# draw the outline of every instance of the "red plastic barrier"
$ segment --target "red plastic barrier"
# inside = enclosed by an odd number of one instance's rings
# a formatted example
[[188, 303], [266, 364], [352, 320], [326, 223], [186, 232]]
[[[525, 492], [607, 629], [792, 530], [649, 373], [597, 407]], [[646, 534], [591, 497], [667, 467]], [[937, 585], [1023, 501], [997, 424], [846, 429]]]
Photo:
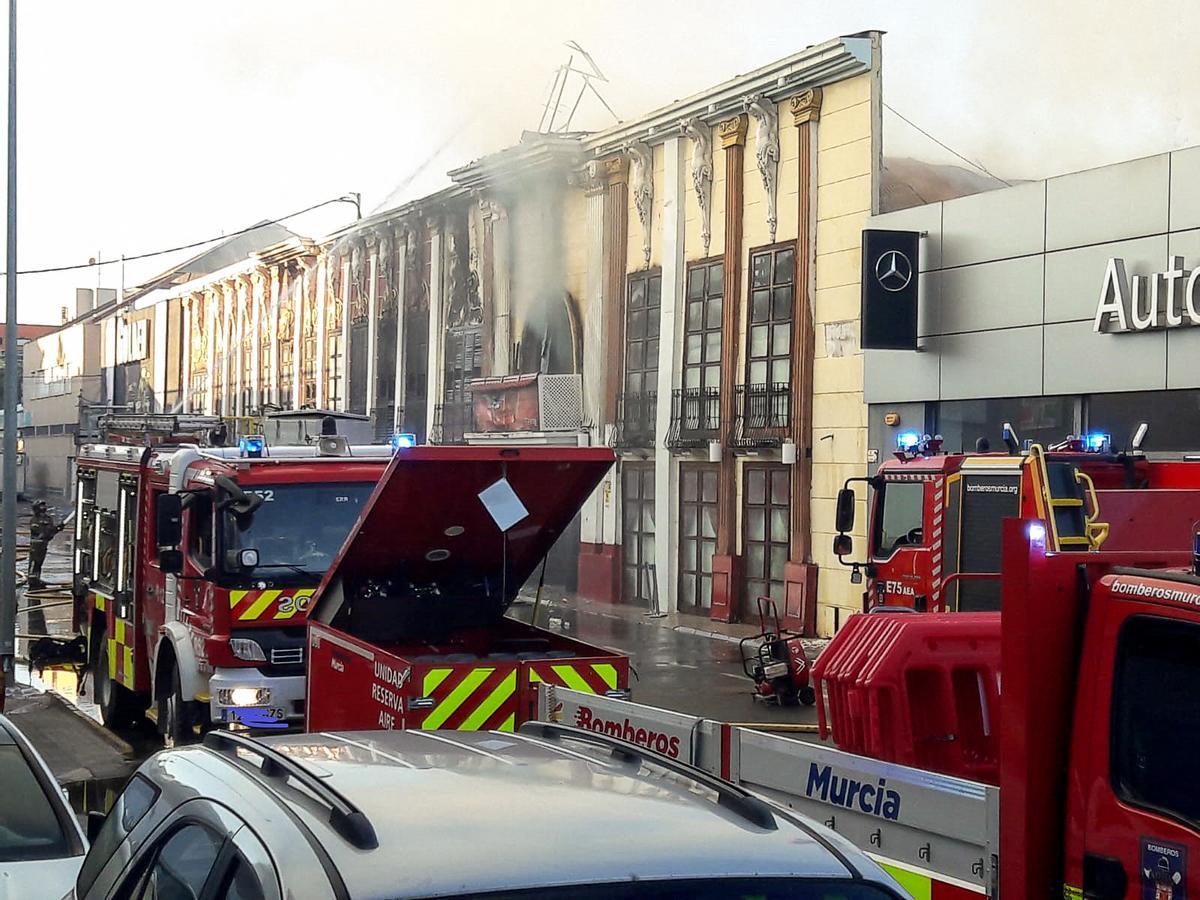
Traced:
[[831, 736], [841, 750], [993, 784], [998, 783], [1000, 708], [1000, 613], [873, 613], [852, 616], [815, 663], [812, 671], [818, 699], [818, 718], [822, 739]]

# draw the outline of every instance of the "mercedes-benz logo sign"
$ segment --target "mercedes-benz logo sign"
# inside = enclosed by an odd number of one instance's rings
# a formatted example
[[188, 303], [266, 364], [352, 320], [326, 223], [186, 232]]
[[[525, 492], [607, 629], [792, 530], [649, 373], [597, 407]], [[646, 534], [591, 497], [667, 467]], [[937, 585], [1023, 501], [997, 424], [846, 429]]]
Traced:
[[912, 263], [905, 254], [897, 250], [890, 250], [885, 252], [878, 258], [875, 269], [876, 279], [883, 288], [890, 292], [899, 292], [908, 286], [912, 278]]

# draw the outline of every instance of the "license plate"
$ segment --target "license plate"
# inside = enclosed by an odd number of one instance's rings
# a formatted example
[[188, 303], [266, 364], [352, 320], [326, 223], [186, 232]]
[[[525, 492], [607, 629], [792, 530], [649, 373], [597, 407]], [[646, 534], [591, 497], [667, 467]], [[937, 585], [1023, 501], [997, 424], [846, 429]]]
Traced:
[[226, 723], [238, 723], [250, 728], [259, 727], [275, 728], [283, 727], [286, 714], [282, 707], [224, 707], [222, 711], [222, 721]]

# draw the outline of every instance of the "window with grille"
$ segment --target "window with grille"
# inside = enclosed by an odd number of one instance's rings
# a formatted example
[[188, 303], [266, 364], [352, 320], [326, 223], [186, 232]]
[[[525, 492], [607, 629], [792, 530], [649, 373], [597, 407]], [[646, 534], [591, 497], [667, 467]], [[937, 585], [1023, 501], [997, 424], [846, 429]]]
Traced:
[[782, 605], [784, 598], [784, 568], [788, 558], [790, 534], [790, 469], [781, 465], [747, 465], [744, 469], [743, 544], [746, 586], [744, 598], [747, 610], [754, 610], [758, 596], [769, 596]]
[[724, 266], [722, 261], [696, 263], [688, 270], [685, 313], [685, 338], [683, 368], [683, 388], [688, 389], [717, 389], [720, 383], [721, 340]]
[[626, 306], [624, 378], [625, 394], [640, 395], [656, 391], [657, 385], [661, 299], [661, 272], [647, 272], [629, 276], [628, 297]]
[[716, 547], [718, 465], [697, 463], [680, 465], [679, 574], [678, 598], [680, 609], [694, 611], [708, 610], [711, 606], [712, 580], [712, 557]]
[[328, 366], [326, 390], [326, 408], [333, 410], [341, 409], [343, 400], [343, 388], [345, 371], [344, 346], [344, 339], [341, 333], [331, 333], [327, 338], [328, 352]]
[[794, 243], [790, 243], [752, 252], [746, 382], [751, 385], [788, 386], [791, 380], [795, 253]]
[[622, 495], [623, 503], [622, 528], [623, 582], [622, 601], [650, 608], [653, 599], [655, 568], [655, 472], [653, 464], [623, 463], [622, 468]]
[[315, 407], [317, 398], [316, 383], [316, 369], [317, 341], [315, 336], [306, 336], [303, 341], [302, 348], [301, 385], [302, 395], [302, 406], [310, 408]]
[[293, 407], [294, 398], [293, 385], [295, 371], [293, 345], [291, 340], [280, 342], [278, 346], [280, 359], [279, 376], [278, 403], [283, 409], [289, 409]]

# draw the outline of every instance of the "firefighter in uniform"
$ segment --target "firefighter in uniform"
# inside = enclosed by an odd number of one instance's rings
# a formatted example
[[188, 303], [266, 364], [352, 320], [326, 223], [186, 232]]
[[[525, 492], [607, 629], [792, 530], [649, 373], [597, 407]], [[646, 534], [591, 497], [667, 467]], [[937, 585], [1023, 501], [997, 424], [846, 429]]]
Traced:
[[33, 503], [33, 512], [30, 522], [30, 537], [28, 571], [28, 580], [31, 587], [42, 586], [41, 572], [48, 548], [49, 541], [64, 528], [62, 524], [56, 524], [53, 518], [48, 512], [45, 501], [38, 500]]

